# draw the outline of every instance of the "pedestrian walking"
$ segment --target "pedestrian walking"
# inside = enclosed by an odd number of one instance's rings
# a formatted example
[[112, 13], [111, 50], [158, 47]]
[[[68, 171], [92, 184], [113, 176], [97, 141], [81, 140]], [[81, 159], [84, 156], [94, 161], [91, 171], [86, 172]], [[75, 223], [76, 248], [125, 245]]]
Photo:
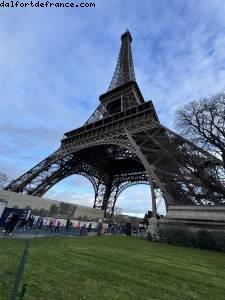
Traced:
[[5, 233], [5, 235], [12, 235], [14, 231], [17, 224], [18, 224], [20, 217], [19, 219], [19, 215], [18, 213], [14, 213], [11, 218], [8, 225], [7, 224], [7, 229]]
[[86, 236], [87, 236], [88, 228], [87, 230], [86, 223], [83, 228], [83, 235]]
[[53, 232], [52, 227], [53, 223], [53, 219], [52, 218], [49, 222], [48, 226], [46, 231], [51, 230], [49, 231]]
[[57, 233], [55, 232], [59, 233], [60, 221], [61, 220], [58, 220], [55, 227], [54, 232]]
[[69, 231], [70, 229], [70, 219], [68, 217], [66, 224], [66, 230]]
[[90, 233], [92, 228], [92, 223], [90, 221], [88, 228], [88, 232]]
[[34, 221], [35, 220], [33, 216], [30, 216], [28, 220], [28, 225], [30, 229], [32, 228]]
[[97, 227], [97, 235], [99, 236], [103, 236], [104, 229], [102, 221], [101, 223], [100, 221]]
[[5, 233], [6, 236], [6, 232], [8, 232], [10, 225], [10, 221], [13, 215], [13, 213], [9, 213], [8, 217], [6, 219], [4, 228], [3, 232]]
[[69, 226], [69, 230], [71, 230], [73, 225], [73, 223], [74, 222], [70, 221]]
[[43, 217], [39, 217], [37, 224], [39, 230], [41, 230], [42, 226], [44, 222], [44, 221]]
[[84, 230], [84, 226], [81, 226], [80, 229], [79, 235], [82, 236], [83, 236]]

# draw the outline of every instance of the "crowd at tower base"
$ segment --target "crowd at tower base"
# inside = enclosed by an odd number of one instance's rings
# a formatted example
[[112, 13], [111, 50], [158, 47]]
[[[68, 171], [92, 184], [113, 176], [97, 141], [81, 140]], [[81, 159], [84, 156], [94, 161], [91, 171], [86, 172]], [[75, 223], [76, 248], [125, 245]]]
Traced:
[[[147, 226], [143, 225], [138, 218], [121, 215], [114, 219], [92, 220], [91, 218], [84, 220], [65, 218], [53, 216], [47, 217], [33, 214], [32, 210], [25, 208], [26, 209], [11, 208], [6, 206], [6, 203], [1, 202], [3, 209], [1, 210], [0, 219], [0, 226], [2, 234], [11, 236], [20, 233], [26, 234], [32, 233], [51, 234], [55, 233], [58, 234], [75, 235], [84, 236], [97, 234], [98, 236], [102, 236], [106, 234], [124, 234], [128, 235], [135, 234], [135, 235], [142, 234], [147, 230]], [[132, 224], [129, 219], [136, 220]]]

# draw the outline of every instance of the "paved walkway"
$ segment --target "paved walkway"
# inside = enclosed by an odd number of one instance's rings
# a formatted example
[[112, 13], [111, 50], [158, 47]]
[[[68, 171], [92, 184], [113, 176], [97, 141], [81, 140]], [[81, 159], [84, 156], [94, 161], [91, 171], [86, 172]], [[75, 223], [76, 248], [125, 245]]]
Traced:
[[[3, 238], [13, 238], [30, 239], [38, 237], [43, 237], [70, 236], [76, 237], [80, 236], [79, 230], [75, 229], [74, 228], [69, 231], [68, 231], [64, 228], [61, 229], [59, 233], [54, 233], [54, 231], [52, 232], [48, 231], [47, 232], [45, 227], [42, 228], [44, 229], [39, 230], [34, 227], [34, 228], [24, 230], [22, 229], [16, 229], [14, 233], [11, 235], [7, 235], [6, 237], [4, 231], [3, 233], [4, 228], [0, 228], [0, 239]], [[96, 235], [95, 231], [90, 233], [88, 233], [88, 236], [92, 235]]]

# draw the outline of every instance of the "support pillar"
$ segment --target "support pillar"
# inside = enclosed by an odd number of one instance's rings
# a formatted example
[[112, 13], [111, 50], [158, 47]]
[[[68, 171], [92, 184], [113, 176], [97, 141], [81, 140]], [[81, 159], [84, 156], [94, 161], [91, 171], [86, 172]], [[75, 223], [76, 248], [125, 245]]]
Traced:
[[127, 129], [125, 129], [126, 134], [128, 138], [135, 150], [139, 158], [144, 166], [146, 171], [148, 175], [148, 178], [151, 189], [152, 205], [152, 210], [153, 216], [149, 220], [149, 224], [147, 229], [146, 234], [150, 233], [153, 239], [157, 239], [158, 233], [156, 213], [156, 199], [154, 190], [154, 186], [155, 182], [161, 187], [162, 185], [158, 178], [157, 177], [154, 171], [154, 167], [150, 165], [146, 158], [142, 152], [140, 147], [135, 141]]
[[154, 188], [154, 182], [153, 184], [152, 179], [150, 183], [151, 190], [152, 206], [152, 211], [153, 217], [156, 217], [157, 213], [156, 200], [156, 198]]
[[98, 181], [97, 187], [95, 191], [95, 195], [93, 208], [96, 208], [98, 205], [97, 201], [99, 194], [100, 185], [100, 181]]
[[114, 211], [116, 202], [118, 195], [119, 185], [118, 183], [116, 190], [113, 200], [113, 203], [111, 211], [111, 218], [114, 214]]
[[[173, 203], [173, 200], [168, 192], [165, 187], [163, 183], [161, 182], [156, 174], [154, 165], [149, 164], [148, 160], [147, 159], [143, 153], [140, 147], [136, 142], [132, 136], [126, 128], [125, 127], [125, 132], [127, 136], [128, 139], [135, 150], [136, 153], [138, 157], [142, 163], [148, 175], [149, 182], [152, 186], [153, 185], [153, 189], [154, 191], [154, 186], [153, 184], [156, 184], [158, 188], [160, 188], [163, 193], [164, 197], [166, 198], [169, 203]], [[152, 197], [153, 202], [152, 205], [152, 209], [155, 210], [155, 218], [156, 216], [156, 202], [155, 195], [156, 194], [152, 193], [153, 196]]]
[[104, 210], [104, 217], [106, 217], [106, 213], [108, 205], [109, 198], [110, 198], [112, 188], [112, 184], [113, 180], [112, 177], [109, 177], [107, 181], [107, 182], [104, 195], [103, 197], [103, 201], [102, 205], [101, 210]]

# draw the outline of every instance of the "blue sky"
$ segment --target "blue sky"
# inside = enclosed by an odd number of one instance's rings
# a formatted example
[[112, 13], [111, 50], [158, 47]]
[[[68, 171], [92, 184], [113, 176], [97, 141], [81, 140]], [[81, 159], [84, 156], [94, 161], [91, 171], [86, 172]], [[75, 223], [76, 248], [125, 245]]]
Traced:
[[[39, 8], [27, 9], [0, 8], [0, 116], [0, 171], [7, 173], [11, 178], [15, 178], [30, 168], [58, 148], [64, 132], [80, 126], [86, 121], [98, 104], [98, 97], [107, 90], [113, 74], [120, 45], [120, 35], [127, 28], [131, 31], [133, 38], [132, 48], [137, 82], [146, 100], [152, 99], [161, 122], [169, 128], [173, 128], [174, 114], [177, 108], [188, 101], [213, 94], [225, 88], [225, 1], [163, 0], [159, 1], [147, 0], [96, 0], [96, 8]], [[85, 205], [92, 205], [93, 193], [90, 183], [80, 176], [70, 178], [54, 187], [46, 196], [71, 201]], [[139, 186], [130, 188], [121, 194], [118, 203], [125, 213], [142, 214], [150, 208], [150, 195], [148, 186]]]

